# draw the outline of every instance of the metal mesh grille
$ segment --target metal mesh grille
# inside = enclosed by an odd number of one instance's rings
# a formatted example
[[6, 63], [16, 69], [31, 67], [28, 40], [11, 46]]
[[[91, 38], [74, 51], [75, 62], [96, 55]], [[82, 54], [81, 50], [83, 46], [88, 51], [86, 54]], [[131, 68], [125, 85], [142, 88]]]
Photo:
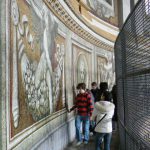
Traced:
[[120, 143], [121, 150], [126, 150], [125, 143], [125, 131], [123, 123], [122, 125], [121, 122], [118, 122], [119, 128], [119, 134], [120, 140], [119, 140], [121, 144]]
[[118, 108], [119, 128], [121, 147], [122, 150], [150, 150], [150, 0], [140, 0], [134, 10], [129, 16], [116, 41], [115, 46], [116, 71], [117, 86], [118, 98]]

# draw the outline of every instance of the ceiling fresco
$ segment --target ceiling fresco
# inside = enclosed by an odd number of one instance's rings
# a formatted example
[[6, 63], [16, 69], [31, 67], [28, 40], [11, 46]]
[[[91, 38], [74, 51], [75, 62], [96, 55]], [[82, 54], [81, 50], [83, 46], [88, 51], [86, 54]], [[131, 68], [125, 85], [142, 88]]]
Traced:
[[93, 0], [95, 1], [91, 0], [81, 0], [80, 2], [84, 4], [90, 9], [90, 13], [91, 12], [96, 16], [105, 21], [115, 26], [118, 26], [118, 4], [117, 0]]

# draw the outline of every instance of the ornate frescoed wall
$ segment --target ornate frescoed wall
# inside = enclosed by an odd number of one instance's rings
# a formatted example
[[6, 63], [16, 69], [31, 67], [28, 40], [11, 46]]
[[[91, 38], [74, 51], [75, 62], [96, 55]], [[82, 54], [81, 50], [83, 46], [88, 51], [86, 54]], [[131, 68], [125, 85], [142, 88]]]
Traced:
[[85, 49], [82, 48], [73, 44], [73, 61], [74, 73], [73, 78], [74, 76], [74, 87], [75, 85], [75, 88], [78, 83], [82, 83], [84, 82], [88, 88], [89, 85], [90, 86], [91, 81], [91, 77], [92, 71], [91, 72], [92, 62], [91, 53]]
[[[58, 150], [63, 149], [68, 145], [68, 143], [73, 141], [75, 137], [74, 113], [67, 113], [66, 107], [71, 108], [73, 104], [74, 94], [72, 87], [76, 87], [77, 83], [81, 82], [85, 82], [88, 88], [90, 89], [91, 82], [97, 80], [97, 53], [112, 53], [112, 43], [107, 44], [106, 39], [101, 41], [99, 36], [96, 36], [89, 27], [83, 28], [83, 23], [72, 13], [70, 14], [61, 7], [68, 7], [65, 5], [60, 5], [60, 3], [65, 4], [65, 1], [37, 0], [2, 0], [0, 3], [0, 9], [0, 14], [7, 14], [5, 15], [0, 15], [0, 26], [1, 24], [0, 37], [0, 67], [1, 72], [0, 85], [1, 104], [0, 115], [2, 126], [0, 129], [0, 146], [2, 150], [10, 150], [35, 149], [39, 150], [52, 149]], [[106, 61], [107, 68], [109, 65], [108, 61]], [[59, 13], [55, 13], [56, 8]], [[57, 146], [55, 143], [57, 140]]]
[[11, 7], [11, 33], [10, 66], [10, 110], [11, 132], [11, 137], [12, 137], [28, 127], [49, 115], [63, 108], [65, 100], [65, 83], [64, 68], [65, 44], [65, 39], [59, 35], [57, 30], [58, 26], [54, 19], [53, 15], [41, 0], [37, 1], [31, 0], [12, 0]]

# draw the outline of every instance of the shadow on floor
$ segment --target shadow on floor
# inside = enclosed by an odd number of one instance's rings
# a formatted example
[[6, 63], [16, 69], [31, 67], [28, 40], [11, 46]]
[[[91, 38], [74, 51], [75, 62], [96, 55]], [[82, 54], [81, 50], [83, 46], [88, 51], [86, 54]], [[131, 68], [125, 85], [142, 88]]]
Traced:
[[[83, 144], [79, 145], [81, 146], [77, 146], [73, 143], [71, 144], [66, 148], [63, 150], [95, 150], [94, 136], [90, 136], [90, 140], [88, 144], [87, 145]], [[111, 149], [112, 150], [119, 150], [119, 139], [118, 132], [114, 131], [116, 132], [113, 132], [112, 136]]]

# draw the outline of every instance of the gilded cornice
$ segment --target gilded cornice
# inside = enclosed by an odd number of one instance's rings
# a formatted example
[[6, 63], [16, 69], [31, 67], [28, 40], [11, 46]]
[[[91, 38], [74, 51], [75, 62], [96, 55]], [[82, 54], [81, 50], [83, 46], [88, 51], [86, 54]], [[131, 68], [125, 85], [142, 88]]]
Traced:
[[[114, 49], [112, 45], [107, 44], [107, 42], [104, 42], [97, 38], [98, 37], [101, 37], [99, 38], [103, 38], [98, 35], [96, 35], [97, 37], [93, 36], [95, 35], [92, 35], [92, 33], [95, 34], [91, 29], [87, 29], [91, 32], [89, 32], [82, 27], [75, 19], [73, 19], [67, 11], [61, 4], [59, 0], [44, 0], [45, 3], [49, 8], [63, 23], [71, 30], [75, 33], [82, 38], [83, 38], [89, 42], [101, 48], [106, 50], [113, 51], [113, 49]], [[108, 43], [110, 42], [109, 40]]]

